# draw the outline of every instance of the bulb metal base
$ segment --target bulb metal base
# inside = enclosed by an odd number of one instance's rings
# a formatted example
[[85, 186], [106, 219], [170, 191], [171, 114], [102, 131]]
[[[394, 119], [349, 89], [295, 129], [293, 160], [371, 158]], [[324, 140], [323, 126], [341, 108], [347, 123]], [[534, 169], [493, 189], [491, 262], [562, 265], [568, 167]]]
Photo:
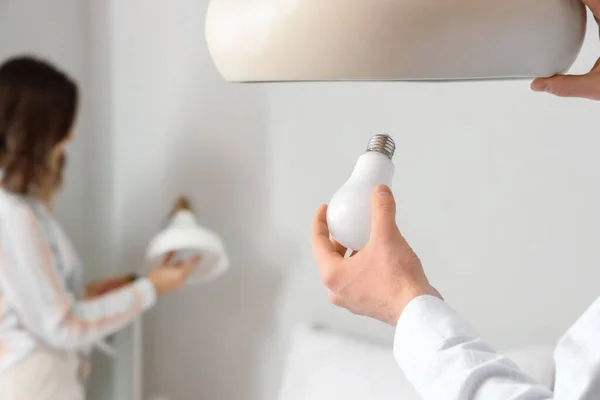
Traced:
[[370, 138], [366, 151], [369, 152], [378, 152], [387, 156], [391, 160], [394, 155], [396, 146], [394, 140], [389, 135], [385, 134], [376, 134]]

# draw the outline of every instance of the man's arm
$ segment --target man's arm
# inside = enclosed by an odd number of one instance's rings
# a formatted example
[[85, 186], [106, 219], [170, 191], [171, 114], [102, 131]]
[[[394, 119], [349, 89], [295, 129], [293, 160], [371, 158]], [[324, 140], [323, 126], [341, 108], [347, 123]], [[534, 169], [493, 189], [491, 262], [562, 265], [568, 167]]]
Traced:
[[[509, 359], [499, 354], [477, 336], [470, 327], [449, 305], [439, 298], [431, 296], [420, 296], [411, 301], [404, 310], [397, 324], [394, 351], [398, 363], [423, 400], [547, 400], [555, 398], [551, 390], [535, 382], [524, 373]], [[584, 398], [571, 397], [555, 397], [573, 400], [579, 400]]]
[[555, 352], [556, 374], [554, 391], [556, 399], [595, 400], [600, 399], [600, 298], [598, 298], [575, 323], [562, 338]]
[[[326, 207], [321, 207], [315, 217], [312, 229], [312, 245], [319, 268], [321, 278], [329, 291], [329, 298], [334, 304], [345, 308], [354, 313], [374, 318], [397, 327], [395, 354], [406, 375], [425, 400], [549, 400], [555, 397], [550, 389], [534, 382], [521, 371], [516, 365], [497, 353], [476, 336], [466, 322], [441, 299], [438, 292], [430, 285], [419, 259], [402, 235], [395, 222], [395, 202], [390, 189], [381, 185], [373, 191], [371, 235], [369, 243], [350, 258], [344, 257], [346, 250], [330, 236], [326, 216]], [[556, 397], [561, 400], [581, 400], [574, 397]]]

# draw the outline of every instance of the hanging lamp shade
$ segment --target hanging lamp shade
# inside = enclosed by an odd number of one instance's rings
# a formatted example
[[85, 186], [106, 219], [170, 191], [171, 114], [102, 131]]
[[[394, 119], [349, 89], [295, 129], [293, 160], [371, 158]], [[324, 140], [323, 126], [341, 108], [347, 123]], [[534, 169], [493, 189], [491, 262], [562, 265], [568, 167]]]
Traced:
[[578, 56], [586, 31], [586, 11], [580, 0], [278, 0], [211, 0], [206, 17], [206, 34], [209, 50], [216, 66], [226, 81], [236, 82], [314, 81], [365, 80], [369, 81], [522, 78], [545, 76], [566, 72]]
[[169, 218], [168, 224], [150, 243], [147, 252], [147, 258], [150, 265], [157, 265], [169, 252], [174, 252], [173, 264], [189, 259], [196, 255], [200, 256], [199, 264], [186, 282], [190, 285], [199, 285], [220, 277], [229, 268], [229, 260], [223, 242], [215, 233], [199, 224], [188, 199], [183, 196], [177, 200]]

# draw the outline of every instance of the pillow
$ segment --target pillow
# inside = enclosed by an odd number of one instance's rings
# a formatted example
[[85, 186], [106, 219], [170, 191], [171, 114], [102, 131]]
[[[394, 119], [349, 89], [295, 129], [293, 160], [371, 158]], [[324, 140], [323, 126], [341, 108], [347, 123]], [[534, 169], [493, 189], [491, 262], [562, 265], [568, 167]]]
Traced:
[[[356, 400], [374, 399], [383, 400], [422, 400], [407, 380], [397, 365], [390, 346], [381, 345], [305, 325], [299, 325], [293, 330], [291, 346], [287, 357], [287, 361], [278, 400], [329, 400], [333, 399]], [[552, 388], [554, 371], [551, 347], [537, 346], [506, 353], [524, 372], [536, 381]]]
[[375, 399], [382, 400], [422, 400], [404, 377], [393, 356], [390, 346], [379, 345], [327, 331], [313, 328], [305, 325], [301, 325], [294, 328], [291, 347], [287, 359], [287, 363], [278, 400], [330, 400], [334, 399], [355, 400]]

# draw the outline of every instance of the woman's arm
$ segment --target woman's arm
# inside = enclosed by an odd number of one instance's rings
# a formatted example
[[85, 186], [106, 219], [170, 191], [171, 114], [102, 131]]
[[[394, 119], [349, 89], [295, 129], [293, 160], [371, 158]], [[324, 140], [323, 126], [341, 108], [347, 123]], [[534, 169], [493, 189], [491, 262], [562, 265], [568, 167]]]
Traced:
[[86, 285], [85, 290], [86, 299], [90, 299], [104, 295], [115, 290], [120, 289], [135, 282], [138, 278], [138, 276], [132, 273], [131, 275], [107, 278], [99, 281], [95, 281], [90, 283]]
[[97, 298], [78, 302], [65, 288], [65, 282], [54, 264], [50, 249], [43, 236], [40, 224], [33, 212], [25, 205], [18, 205], [2, 215], [0, 229], [0, 284], [8, 300], [19, 313], [26, 328], [53, 347], [64, 349], [74, 349], [89, 345], [122, 329], [145, 310], [154, 304], [156, 297], [155, 288], [147, 278], [140, 279], [128, 286]]

